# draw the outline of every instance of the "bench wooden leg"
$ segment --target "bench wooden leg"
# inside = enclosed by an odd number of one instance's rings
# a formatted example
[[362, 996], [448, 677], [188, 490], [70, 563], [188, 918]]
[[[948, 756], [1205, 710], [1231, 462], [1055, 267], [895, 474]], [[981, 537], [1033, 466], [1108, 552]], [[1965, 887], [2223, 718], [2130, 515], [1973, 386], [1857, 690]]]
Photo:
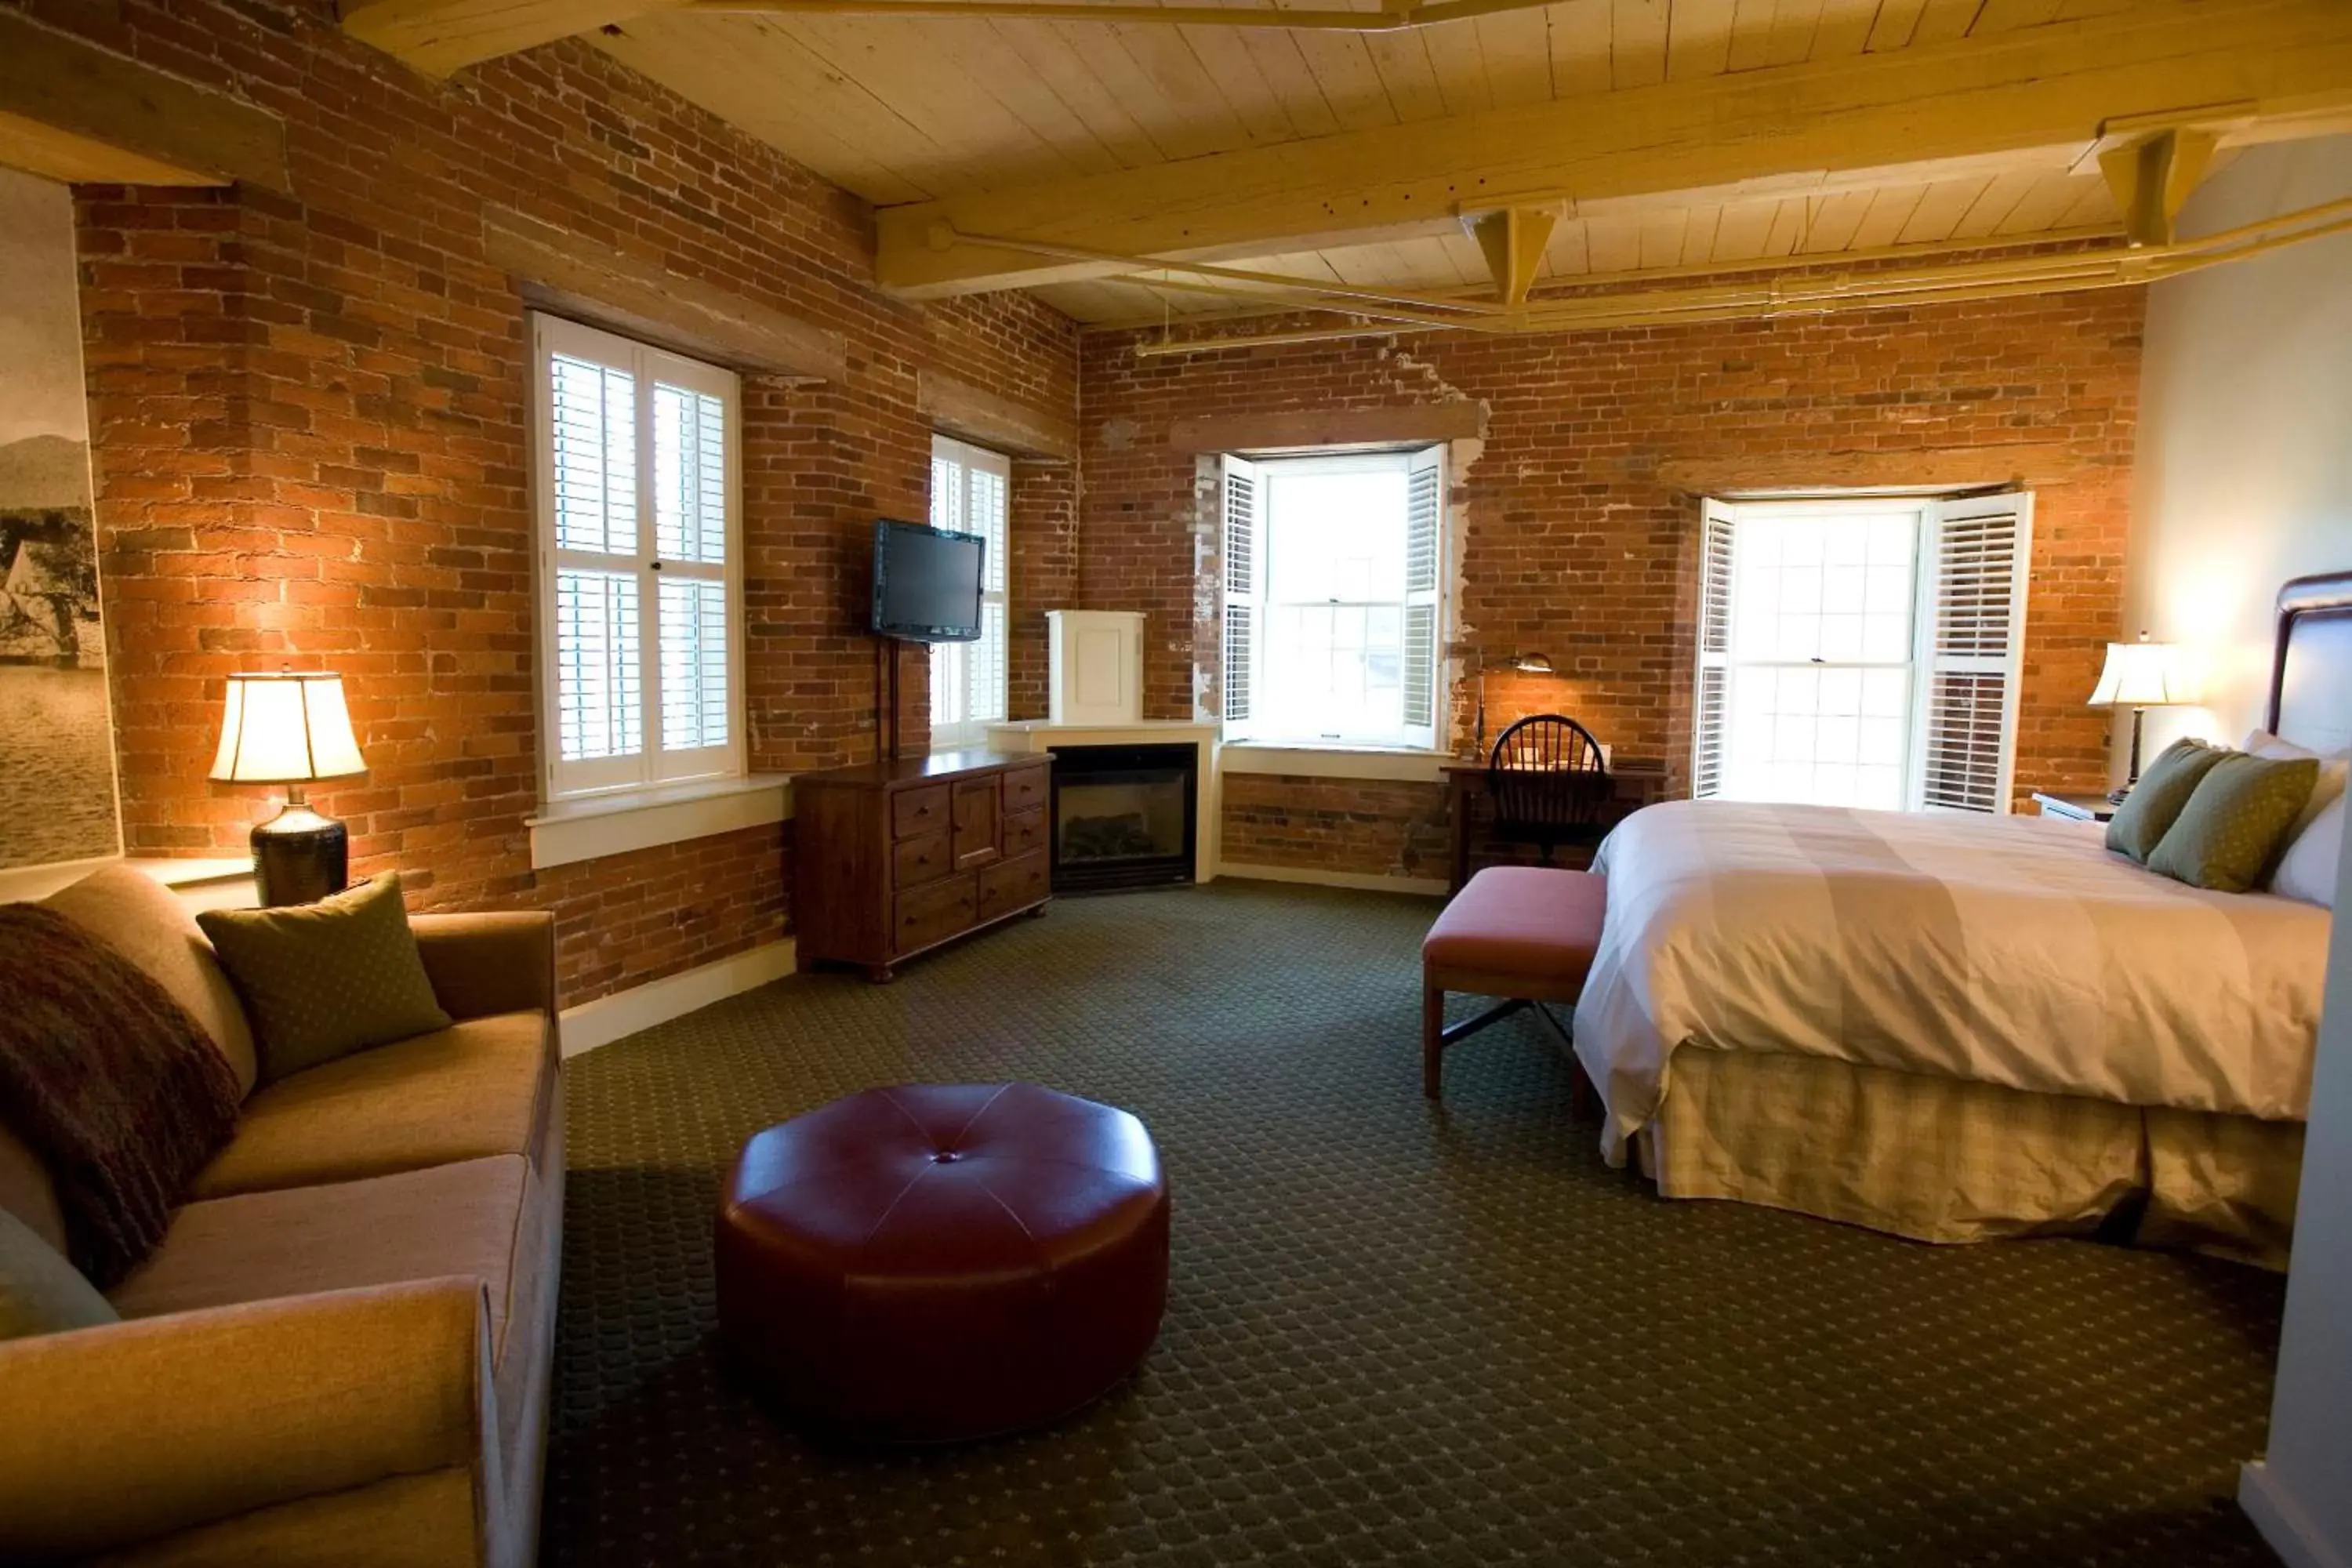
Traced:
[[1424, 981], [1423, 1017], [1423, 1089], [1425, 1098], [1434, 1101], [1440, 1098], [1441, 1087], [1442, 1058], [1445, 1044], [1444, 1024], [1445, 991]]

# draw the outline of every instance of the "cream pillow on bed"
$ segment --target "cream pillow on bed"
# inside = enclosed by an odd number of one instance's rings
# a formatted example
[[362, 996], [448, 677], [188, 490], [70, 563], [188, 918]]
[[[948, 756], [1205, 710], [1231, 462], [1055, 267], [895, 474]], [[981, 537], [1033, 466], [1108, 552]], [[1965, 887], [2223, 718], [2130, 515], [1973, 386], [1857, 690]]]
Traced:
[[2289, 846], [2273, 875], [2269, 889], [2275, 894], [2334, 909], [2348, 799], [2340, 793]]

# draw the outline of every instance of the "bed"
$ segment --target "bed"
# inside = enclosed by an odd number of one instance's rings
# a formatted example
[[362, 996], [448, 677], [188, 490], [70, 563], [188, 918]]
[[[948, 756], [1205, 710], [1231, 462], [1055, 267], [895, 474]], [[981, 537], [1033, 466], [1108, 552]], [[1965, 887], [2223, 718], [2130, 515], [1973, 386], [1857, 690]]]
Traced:
[[[2189, 1246], [2282, 1268], [2288, 1253], [2328, 941], [2329, 910], [2264, 893], [2224, 894], [2183, 886], [2105, 852], [2097, 826], [2036, 817], [1885, 813], [1708, 801], [1654, 805], [1620, 826], [1595, 861], [1610, 880], [1608, 921], [1575, 1016], [1575, 1050], [1607, 1107], [1601, 1147], [1612, 1164], [1634, 1161], [1664, 1196], [1724, 1198], [1782, 1207], [1935, 1242], [2095, 1230], [2145, 1243]], [[2283, 595], [2268, 716], [2271, 731], [2322, 752], [2352, 742], [2352, 574], [2291, 584]]]

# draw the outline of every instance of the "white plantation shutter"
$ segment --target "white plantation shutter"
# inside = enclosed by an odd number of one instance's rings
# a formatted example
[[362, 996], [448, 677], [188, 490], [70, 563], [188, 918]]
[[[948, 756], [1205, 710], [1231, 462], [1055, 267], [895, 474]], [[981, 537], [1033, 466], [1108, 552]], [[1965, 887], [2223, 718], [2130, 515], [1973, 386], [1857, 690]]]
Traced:
[[1408, 459], [1405, 562], [1406, 596], [1403, 612], [1402, 658], [1402, 716], [1408, 745], [1435, 750], [1439, 700], [1437, 674], [1440, 640], [1440, 593], [1444, 551], [1444, 475], [1447, 448], [1441, 446], [1416, 451]]
[[727, 745], [730, 733], [728, 615], [724, 583], [664, 576], [658, 586], [662, 747], [671, 756]]
[[555, 543], [562, 550], [634, 557], [636, 548], [637, 510], [635, 382], [627, 364], [607, 365], [575, 354], [555, 353], [549, 357], [549, 488], [552, 500]]
[[[642, 750], [641, 613], [636, 575], [567, 569], [557, 574], [555, 641], [558, 653], [558, 738], [560, 755], [568, 764], [594, 764], [635, 758]], [[635, 770], [626, 766], [614, 770], [614, 777], [626, 777]]]
[[935, 747], [976, 743], [988, 725], [1003, 721], [1008, 715], [1009, 638], [1009, 520], [1011, 460], [1007, 456], [943, 436], [933, 437], [929, 521], [934, 527], [979, 535], [983, 540], [981, 637], [970, 642], [932, 644], [932, 739]]
[[740, 772], [740, 568], [734, 470], [739, 386], [733, 374], [556, 318], [533, 315], [536, 381], [534, 460], [541, 521], [546, 793], [551, 797]]
[[980, 534], [984, 541], [981, 638], [970, 645], [970, 719], [978, 724], [1001, 723], [1006, 719], [1008, 667], [1007, 624], [1010, 462], [1006, 458], [974, 448], [965, 474], [968, 495], [967, 531]]
[[1260, 477], [1255, 465], [1229, 454], [1220, 458], [1219, 496], [1223, 585], [1222, 665], [1223, 739], [1229, 742], [1248, 738], [1253, 729], [1266, 584]]
[[1914, 805], [1925, 808], [2005, 814], [2011, 806], [2016, 716], [2030, 562], [2032, 497], [2015, 493], [1938, 503], [1930, 511], [1921, 568], [1920, 727], [1916, 740]]
[[1707, 798], [1721, 793], [1724, 779], [1730, 653], [1730, 620], [1736, 525], [1732, 509], [1709, 499], [1702, 503], [1700, 562], [1693, 734], [1692, 797]]

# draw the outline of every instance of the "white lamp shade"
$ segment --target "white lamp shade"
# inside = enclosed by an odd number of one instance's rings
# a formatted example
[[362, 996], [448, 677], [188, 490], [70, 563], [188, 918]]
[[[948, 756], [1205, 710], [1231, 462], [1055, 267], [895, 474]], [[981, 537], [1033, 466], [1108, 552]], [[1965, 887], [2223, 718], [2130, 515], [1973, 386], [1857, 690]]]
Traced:
[[219, 747], [209, 775], [214, 780], [245, 783], [299, 783], [362, 773], [366, 769], [351, 725], [341, 678], [331, 673], [278, 673], [229, 676]]
[[2192, 700], [2176, 645], [2143, 641], [2132, 643], [2108, 643], [2102, 676], [2089, 701], [2090, 706], [2137, 707], [2174, 705]]

